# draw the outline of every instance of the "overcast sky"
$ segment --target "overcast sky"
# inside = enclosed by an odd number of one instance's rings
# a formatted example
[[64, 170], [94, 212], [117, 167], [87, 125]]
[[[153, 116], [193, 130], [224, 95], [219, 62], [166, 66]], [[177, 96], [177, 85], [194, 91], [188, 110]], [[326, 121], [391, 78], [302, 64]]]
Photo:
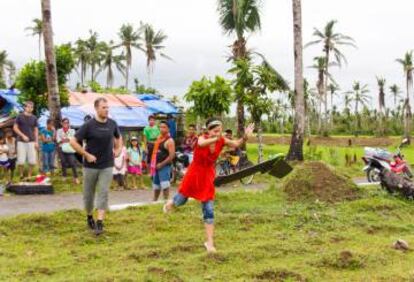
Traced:
[[[165, 52], [175, 61], [165, 60], [161, 58], [156, 62], [153, 80], [153, 86], [168, 96], [183, 95], [192, 81], [200, 78], [204, 75], [210, 76], [219, 75], [227, 76], [226, 71], [229, 67], [226, 61], [226, 55], [230, 52], [228, 47], [235, 39], [224, 35], [218, 23], [218, 16], [216, 10], [217, 0], [52, 0], [52, 13], [56, 45], [88, 36], [89, 29], [99, 32], [101, 40], [117, 40], [117, 32], [123, 23], [131, 23], [138, 26], [140, 21], [151, 23], [158, 29], [162, 29], [169, 37], [165, 44], [167, 48]], [[405, 52], [414, 48], [414, 37], [411, 32], [414, 1], [410, 0], [377, 1], [372, 0], [303, 0], [303, 34], [305, 43], [311, 40], [314, 27], [322, 28], [326, 22], [332, 19], [338, 20], [337, 30], [354, 38], [358, 46], [357, 50], [347, 47], [343, 48], [349, 62], [348, 66], [332, 72], [343, 90], [349, 90], [354, 80], [359, 80], [369, 85], [373, 96], [377, 94], [375, 76], [384, 76], [389, 84], [396, 83], [403, 87], [404, 79], [401, 67], [395, 62], [395, 58], [402, 57]], [[261, 32], [249, 36], [248, 46], [264, 54], [277, 70], [293, 83], [292, 17], [291, 0], [264, 0], [261, 11], [262, 27]], [[20, 67], [29, 60], [38, 58], [37, 40], [27, 35], [24, 28], [30, 25], [33, 18], [40, 17], [40, 0], [0, 0], [0, 50], [6, 49], [10, 58]], [[134, 50], [132, 77], [138, 77], [142, 81], [146, 81], [145, 64], [143, 54]], [[308, 66], [312, 64], [312, 58], [320, 54], [320, 47], [311, 47], [305, 50], [304, 65]], [[313, 83], [316, 76], [315, 70], [305, 69], [305, 76]], [[124, 82], [119, 76], [116, 81], [117, 86]], [[71, 81], [78, 81], [78, 76], [74, 74]]]

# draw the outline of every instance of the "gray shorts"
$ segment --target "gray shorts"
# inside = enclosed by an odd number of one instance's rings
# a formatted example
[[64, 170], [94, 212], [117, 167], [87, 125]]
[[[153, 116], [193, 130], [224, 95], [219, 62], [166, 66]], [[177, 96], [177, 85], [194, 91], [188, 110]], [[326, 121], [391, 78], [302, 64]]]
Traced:
[[35, 142], [23, 142], [19, 141], [18, 143], [17, 141], [17, 164], [19, 165], [23, 165], [27, 162], [30, 165], [36, 165], [37, 161], [37, 153], [35, 147]]
[[113, 167], [102, 169], [85, 168], [84, 166], [83, 171], [83, 197], [85, 209], [89, 215], [93, 212], [95, 199], [95, 194], [97, 195], [96, 202], [96, 208], [99, 210], [108, 210], [108, 194], [112, 180], [113, 174]]

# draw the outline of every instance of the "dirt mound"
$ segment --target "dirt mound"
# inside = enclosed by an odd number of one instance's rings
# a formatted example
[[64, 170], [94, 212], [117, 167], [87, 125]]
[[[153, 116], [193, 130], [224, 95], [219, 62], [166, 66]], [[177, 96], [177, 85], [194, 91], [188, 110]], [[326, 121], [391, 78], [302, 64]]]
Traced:
[[313, 201], [318, 200], [331, 203], [340, 202], [346, 200], [350, 200], [358, 198], [358, 191], [357, 187], [351, 179], [341, 174], [325, 164], [321, 162], [306, 162], [302, 164], [296, 165], [292, 173], [286, 177], [283, 183], [283, 189], [287, 195], [288, 199], [293, 201], [298, 200]]

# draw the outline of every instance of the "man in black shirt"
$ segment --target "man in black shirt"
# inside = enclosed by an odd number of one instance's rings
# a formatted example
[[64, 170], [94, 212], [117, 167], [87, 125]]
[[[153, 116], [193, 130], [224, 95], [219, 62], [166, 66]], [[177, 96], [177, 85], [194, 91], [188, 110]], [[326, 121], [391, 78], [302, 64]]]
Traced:
[[[70, 139], [70, 145], [80, 154], [84, 157], [83, 185], [84, 190], [83, 193], [84, 203], [87, 214], [87, 223], [90, 228], [94, 230], [96, 235], [100, 235], [103, 231], [103, 222], [105, 211], [108, 207], [108, 194], [112, 178], [112, 174], [114, 163], [114, 158], [120, 155], [122, 148], [122, 138], [116, 122], [108, 117], [109, 109], [108, 104], [106, 99], [102, 97], [95, 100], [94, 104], [96, 116], [82, 125], [80, 129], [76, 132], [75, 137]], [[97, 194], [97, 202], [96, 206], [98, 213], [96, 225], [92, 215], [94, 207], [95, 190]], [[86, 148], [81, 147], [84, 140], [86, 144]]]
[[32, 101], [27, 101], [24, 105], [24, 112], [17, 116], [14, 124], [13, 129], [17, 136], [17, 162], [20, 172], [20, 178], [23, 179], [24, 177], [24, 166], [26, 162], [29, 164], [28, 177], [31, 178], [33, 169], [37, 162], [37, 152], [39, 148], [38, 139], [38, 122], [36, 116], [33, 115], [34, 105]]

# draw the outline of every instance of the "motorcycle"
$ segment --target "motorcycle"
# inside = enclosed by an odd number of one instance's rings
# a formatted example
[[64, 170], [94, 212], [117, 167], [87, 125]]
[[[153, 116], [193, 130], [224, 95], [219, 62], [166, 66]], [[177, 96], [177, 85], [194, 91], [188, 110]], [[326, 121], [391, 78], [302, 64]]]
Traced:
[[179, 150], [177, 150], [175, 156], [172, 166], [172, 168], [171, 179], [174, 184], [177, 180], [181, 180], [184, 176], [187, 171], [188, 168], [190, 163], [190, 159], [188, 155], [183, 152]]
[[364, 147], [364, 155], [362, 158], [365, 164], [363, 170], [366, 174], [368, 182], [376, 182], [380, 181], [380, 171], [378, 168], [378, 163], [386, 170], [402, 175], [407, 178], [412, 178], [412, 173], [409, 165], [402, 154], [401, 149], [403, 146], [408, 144], [408, 139], [404, 138], [398, 147], [396, 153], [394, 154], [386, 150], [378, 148]]

